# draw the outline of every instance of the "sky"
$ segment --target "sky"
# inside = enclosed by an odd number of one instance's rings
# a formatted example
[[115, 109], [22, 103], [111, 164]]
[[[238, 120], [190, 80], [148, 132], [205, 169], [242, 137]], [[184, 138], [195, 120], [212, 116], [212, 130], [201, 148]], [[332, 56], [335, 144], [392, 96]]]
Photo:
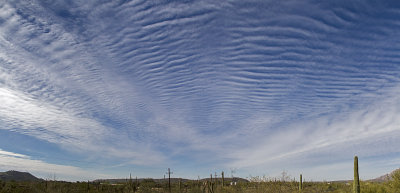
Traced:
[[400, 167], [400, 33], [400, 1], [324, 1], [298, 0], [276, 1], [266, 0], [228, 1], [197, 0], [171, 1], [33, 0], [0, 0], [0, 171], [14, 170], [30, 172], [41, 178], [73, 181], [106, 178], [125, 178], [130, 176], [162, 178], [169, 167], [174, 172], [172, 176], [194, 179], [208, 177], [210, 173], [225, 171], [226, 176], [252, 177], [256, 176], [279, 177], [284, 172], [296, 179], [301, 172], [305, 180], [334, 180], [353, 179], [353, 156], [359, 156], [360, 179], [375, 178]]

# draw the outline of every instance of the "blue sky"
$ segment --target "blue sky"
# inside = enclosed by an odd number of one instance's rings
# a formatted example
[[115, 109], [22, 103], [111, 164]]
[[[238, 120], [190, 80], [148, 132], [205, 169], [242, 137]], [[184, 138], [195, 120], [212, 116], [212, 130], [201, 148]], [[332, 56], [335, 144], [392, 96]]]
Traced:
[[400, 112], [400, 3], [396, 1], [186, 1], [90, 1], [29, 0], [29, 1], [0, 1], [0, 170], [17, 170], [30, 172], [40, 177], [70, 180], [80, 180], [134, 176], [162, 178], [167, 168], [172, 168], [175, 177], [195, 178], [206, 177], [211, 173], [224, 171], [228, 174], [242, 177], [257, 176], [277, 177], [284, 171], [296, 178], [301, 172], [306, 180], [352, 179], [353, 155], [359, 155], [361, 179], [368, 179], [382, 175], [400, 167]]

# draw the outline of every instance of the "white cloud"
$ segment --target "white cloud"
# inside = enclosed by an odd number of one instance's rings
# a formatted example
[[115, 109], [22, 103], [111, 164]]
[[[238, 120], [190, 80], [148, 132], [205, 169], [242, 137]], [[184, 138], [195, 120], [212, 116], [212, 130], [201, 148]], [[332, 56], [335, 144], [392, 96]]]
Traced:
[[[0, 117], [2, 118], [4, 127], [1, 129], [11, 130], [56, 144], [60, 145], [66, 148], [73, 148], [68, 151], [83, 152], [95, 152], [94, 155], [105, 157], [111, 157], [116, 156], [120, 158], [131, 159], [133, 163], [146, 165], [161, 162], [164, 160], [163, 156], [149, 148], [144, 147], [135, 149], [129, 149], [129, 147], [135, 146], [135, 142], [129, 142], [129, 139], [124, 138], [116, 133], [112, 133], [113, 129], [104, 126], [93, 119], [77, 116], [49, 104], [39, 102], [19, 92], [4, 88], [0, 88], [0, 100], [3, 101], [0, 105]], [[126, 141], [122, 144], [118, 145], [117, 141], [113, 140], [121, 140]]]
[[[395, 143], [392, 139], [400, 136], [400, 97], [396, 87], [388, 91], [384, 98], [378, 98], [375, 102], [356, 109], [348, 109], [344, 111], [318, 117], [311, 119], [299, 120], [271, 133], [267, 133], [257, 132], [261, 136], [256, 138], [254, 134], [249, 134], [250, 138], [246, 138], [244, 134], [244, 140], [255, 140], [256, 142], [253, 146], [231, 151], [228, 155], [232, 159], [227, 165], [228, 167], [251, 168], [279, 168], [281, 170], [288, 167], [298, 169], [304, 166], [308, 170], [317, 171], [319, 167], [325, 167], [325, 170], [332, 172], [332, 176], [322, 178], [335, 179], [343, 178], [345, 173], [339, 173], [345, 169], [339, 167], [344, 164], [343, 160], [350, 160], [350, 166], [352, 156], [358, 155], [366, 159], [367, 164], [372, 164], [369, 157], [380, 156], [385, 159], [385, 162], [392, 162], [397, 157], [389, 157], [388, 155], [399, 153]], [[367, 178], [380, 175], [377, 170], [370, 170], [364, 167], [364, 173], [368, 174]], [[313, 179], [322, 179], [320, 174], [314, 171]], [[338, 167], [326, 167], [326, 161]], [[385, 169], [393, 166], [386, 165]], [[297, 164], [297, 168], [292, 166]], [[264, 127], [268, 128], [268, 124]]]
[[32, 159], [29, 156], [11, 152], [0, 150], [0, 170], [9, 170], [26, 171], [36, 175], [41, 178], [45, 179], [49, 177], [55, 175], [57, 180], [92, 180], [100, 178], [109, 178], [110, 176], [96, 172], [83, 169], [75, 166], [63, 165], [48, 163], [40, 160]]
[[75, 144], [77, 148], [82, 147], [80, 143], [88, 143], [102, 138], [102, 135], [107, 134], [107, 128], [106, 128], [92, 120], [85, 118], [77, 117], [54, 106], [44, 103], [42, 103], [29, 97], [22, 93], [5, 88], [0, 88], [0, 99], [3, 103], [0, 103], [0, 116], [8, 126], [2, 129], [7, 129], [16, 128], [17, 131], [28, 135], [32, 135], [41, 139], [54, 143], [66, 143]]

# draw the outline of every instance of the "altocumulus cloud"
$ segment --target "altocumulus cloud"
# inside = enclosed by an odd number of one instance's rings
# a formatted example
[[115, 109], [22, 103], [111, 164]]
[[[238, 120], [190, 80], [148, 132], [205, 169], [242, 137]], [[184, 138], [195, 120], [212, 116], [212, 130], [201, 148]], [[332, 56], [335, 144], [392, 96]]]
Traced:
[[[96, 2], [33, 1], [4, 1], [0, 3], [0, 128], [5, 132], [21, 135], [43, 142], [48, 148], [59, 147], [61, 152], [101, 168], [103, 173], [121, 176], [133, 168], [138, 174], [154, 176], [167, 167], [175, 167], [179, 175], [189, 177], [208, 174], [212, 170], [239, 168], [239, 175], [277, 175], [284, 169], [294, 172], [302, 172], [315, 179], [340, 179], [347, 178], [352, 156], [357, 153], [366, 165], [381, 164], [381, 170], [365, 169], [362, 177], [369, 178], [394, 169], [400, 153], [395, 147], [400, 144], [393, 138], [399, 136], [399, 89], [400, 66], [398, 31], [400, 31], [398, 3], [353, 2], [275, 1], [258, 1], [217, 3], [212, 1], [180, 2], [176, 1], [123, 1]], [[1, 158], [13, 161], [2, 162], [4, 168], [14, 168], [16, 162], [28, 170], [31, 165], [34, 171], [49, 172], [46, 166], [67, 176], [78, 176], [87, 170], [77, 171], [86, 166], [77, 162], [74, 166], [50, 163], [51, 157], [37, 157], [51, 151], [44, 148], [23, 153], [12, 149], [25, 149], [24, 144], [12, 143], [11, 148], [0, 151]], [[321, 176], [317, 171], [322, 168], [331, 175]]]

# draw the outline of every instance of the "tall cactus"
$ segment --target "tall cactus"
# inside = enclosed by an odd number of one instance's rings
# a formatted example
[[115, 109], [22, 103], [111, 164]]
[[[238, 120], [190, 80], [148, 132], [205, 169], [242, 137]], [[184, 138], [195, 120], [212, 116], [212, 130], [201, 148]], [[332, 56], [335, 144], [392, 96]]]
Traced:
[[210, 191], [213, 192], [214, 190], [214, 184], [212, 174], [210, 174]]
[[178, 184], [179, 189], [179, 193], [181, 193], [181, 179], [179, 179]]
[[360, 186], [359, 179], [358, 164], [358, 158], [356, 155], [354, 158], [354, 173], [353, 188], [353, 193], [360, 193]]
[[302, 174], [300, 174], [299, 188], [299, 192], [302, 192], [303, 187], [302, 178]]
[[224, 185], [224, 171], [222, 171], [222, 188]]

